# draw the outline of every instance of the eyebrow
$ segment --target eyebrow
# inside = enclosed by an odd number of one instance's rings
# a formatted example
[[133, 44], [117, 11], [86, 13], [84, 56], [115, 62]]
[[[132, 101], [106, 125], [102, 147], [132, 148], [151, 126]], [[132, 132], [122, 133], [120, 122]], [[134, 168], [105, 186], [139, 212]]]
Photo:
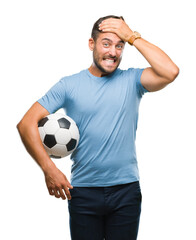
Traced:
[[[106, 40], [110, 42], [112, 42], [112, 40], [108, 38], [103, 38], [102, 41]], [[122, 40], [117, 43], [121, 43], [125, 44], [126, 43]]]

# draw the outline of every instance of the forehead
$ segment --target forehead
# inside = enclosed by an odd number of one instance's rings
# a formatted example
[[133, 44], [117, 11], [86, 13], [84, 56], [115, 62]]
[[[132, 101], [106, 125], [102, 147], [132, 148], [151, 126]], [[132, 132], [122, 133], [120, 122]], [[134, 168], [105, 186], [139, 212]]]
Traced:
[[106, 33], [100, 33], [98, 36], [97, 41], [102, 41], [107, 39], [113, 42], [114, 43], [125, 42], [123, 41], [122, 40], [122, 39], [118, 37], [119, 36], [114, 33], [108, 33], [110, 32]]

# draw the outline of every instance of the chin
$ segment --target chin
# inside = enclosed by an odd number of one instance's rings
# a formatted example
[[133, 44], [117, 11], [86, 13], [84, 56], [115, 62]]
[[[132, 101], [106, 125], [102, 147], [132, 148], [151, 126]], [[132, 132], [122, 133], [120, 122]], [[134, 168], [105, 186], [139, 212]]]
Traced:
[[109, 74], [114, 72], [117, 68], [114, 68], [116, 69], [106, 71], [106, 73], [108, 73]]
[[106, 74], [107, 72], [109, 74], [114, 72], [118, 67], [117, 65], [115, 68], [104, 68]]
[[99, 65], [99, 68], [103, 73], [108, 74], [112, 73], [118, 68], [119, 64], [114, 67], [106, 67], [102, 65]]

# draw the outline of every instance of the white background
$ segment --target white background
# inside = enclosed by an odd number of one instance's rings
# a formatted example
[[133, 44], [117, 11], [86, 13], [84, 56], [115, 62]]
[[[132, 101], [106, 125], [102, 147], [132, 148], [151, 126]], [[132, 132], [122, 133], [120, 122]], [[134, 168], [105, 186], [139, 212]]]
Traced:
[[[183, 1], [173, 1], [143, 0], [139, 1], [111, 0], [88, 1], [42, 0], [7, 0], [0, 3], [0, 69], [1, 139], [0, 196], [1, 239], [5, 240], [64, 239], [69, 240], [69, 216], [66, 201], [49, 196], [45, 183], [43, 173], [31, 157], [26, 153], [16, 129], [16, 125], [31, 105], [62, 77], [75, 73], [90, 66], [92, 59], [91, 53], [88, 48], [88, 42], [93, 24], [98, 18], [109, 14], [122, 15], [132, 30], [137, 30], [142, 34], [143, 38], [158, 46], [167, 53], [180, 69], [179, 77], [170, 85], [157, 93], [146, 93], [141, 102], [136, 144], [140, 172], [143, 201], [140, 228], [138, 239], [143, 240], [186, 240], [196, 240], [195, 224], [196, 220], [195, 167], [196, 154], [195, 149], [196, 130], [195, 125], [196, 116], [195, 111], [195, 56], [196, 50], [195, 17], [194, 2], [189, 0]], [[123, 58], [120, 68], [125, 69], [132, 67], [145, 67], [149, 66], [143, 56], [133, 47], [126, 45]], [[70, 178], [71, 161], [68, 157], [54, 162]]]

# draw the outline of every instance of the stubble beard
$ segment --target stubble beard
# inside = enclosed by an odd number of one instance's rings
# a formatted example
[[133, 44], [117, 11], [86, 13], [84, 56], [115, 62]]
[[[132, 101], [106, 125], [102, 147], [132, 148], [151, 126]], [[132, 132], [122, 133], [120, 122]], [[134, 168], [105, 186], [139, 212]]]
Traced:
[[95, 49], [93, 52], [93, 61], [97, 68], [105, 75], [109, 74], [115, 71], [118, 67], [121, 61], [121, 58], [117, 59], [118, 63], [115, 69], [110, 71], [111, 70], [108, 70], [101, 66], [101, 64], [99, 64], [99, 56], [97, 54]]

